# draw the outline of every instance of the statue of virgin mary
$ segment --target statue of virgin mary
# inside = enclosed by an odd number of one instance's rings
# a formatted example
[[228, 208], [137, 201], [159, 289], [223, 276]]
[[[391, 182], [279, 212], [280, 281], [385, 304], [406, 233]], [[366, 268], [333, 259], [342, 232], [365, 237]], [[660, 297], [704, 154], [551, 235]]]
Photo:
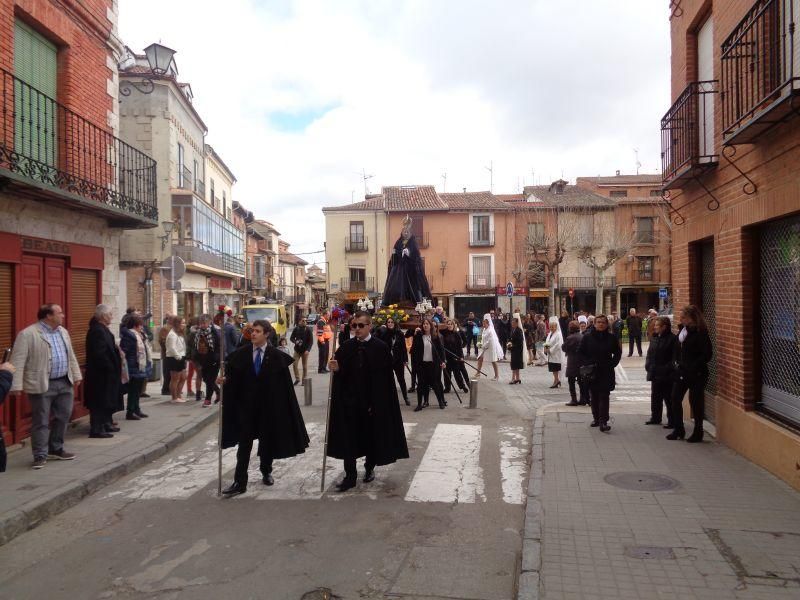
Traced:
[[416, 304], [424, 298], [431, 299], [431, 291], [424, 272], [421, 256], [414, 236], [411, 231], [412, 220], [408, 215], [404, 218], [401, 235], [394, 245], [390, 259], [386, 284], [383, 294], [382, 302], [383, 306], [397, 303]]

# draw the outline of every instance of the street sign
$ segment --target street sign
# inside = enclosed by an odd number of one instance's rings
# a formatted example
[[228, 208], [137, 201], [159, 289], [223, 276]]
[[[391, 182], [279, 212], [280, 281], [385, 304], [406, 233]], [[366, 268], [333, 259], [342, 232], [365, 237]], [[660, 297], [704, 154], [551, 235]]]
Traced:
[[574, 289], [569, 287], [568, 294], [570, 298], [574, 298]]
[[668, 297], [668, 292], [667, 288], [660, 288], [659, 291], [659, 298], [662, 299], [667, 299]]
[[163, 261], [160, 266], [163, 277], [167, 282], [166, 288], [172, 290], [180, 289], [179, 284], [179, 280], [182, 278], [186, 271], [185, 262], [178, 256], [172, 255]]
[[513, 283], [509, 282], [508, 282], [506, 286], [506, 294], [510, 299], [514, 294], [514, 288]]

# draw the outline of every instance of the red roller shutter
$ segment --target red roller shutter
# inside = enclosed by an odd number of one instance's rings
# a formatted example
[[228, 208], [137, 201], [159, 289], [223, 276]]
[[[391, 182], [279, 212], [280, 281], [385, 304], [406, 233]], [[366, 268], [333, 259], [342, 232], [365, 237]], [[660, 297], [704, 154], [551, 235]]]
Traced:
[[[12, 346], [14, 333], [14, 317], [13, 313], [15, 304], [13, 300], [13, 265], [6, 263], [0, 263], [0, 360], [5, 349]], [[0, 421], [7, 445], [12, 443], [12, 435], [9, 428], [12, 421], [11, 416], [11, 403], [10, 398], [0, 406]]]
[[77, 360], [82, 367], [85, 365], [86, 357], [85, 339], [89, 324], [98, 303], [98, 271], [82, 269], [71, 269], [71, 294], [69, 300], [69, 330]]

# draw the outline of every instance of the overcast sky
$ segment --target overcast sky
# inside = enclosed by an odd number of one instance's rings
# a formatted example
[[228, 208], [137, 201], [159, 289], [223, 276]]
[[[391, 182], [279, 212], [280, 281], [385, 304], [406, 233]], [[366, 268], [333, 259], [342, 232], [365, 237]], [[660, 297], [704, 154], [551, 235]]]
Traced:
[[365, 188], [361, 170], [372, 176], [366, 183], [371, 194], [385, 185], [433, 184], [443, 192], [445, 172], [447, 191], [489, 189], [491, 163], [495, 193], [516, 193], [524, 185], [547, 183], [558, 178], [636, 172], [636, 148], [643, 173], [660, 172], [660, 119], [669, 106], [669, 26], [666, 0], [286, 0], [120, 0], [120, 32], [125, 43], [138, 52], [156, 40], [175, 49], [180, 79], [192, 84], [196, 107], [210, 129], [207, 138], [238, 177], [233, 197], [260, 217], [273, 222], [296, 253], [322, 249], [325, 224], [320, 207], [362, 200]]

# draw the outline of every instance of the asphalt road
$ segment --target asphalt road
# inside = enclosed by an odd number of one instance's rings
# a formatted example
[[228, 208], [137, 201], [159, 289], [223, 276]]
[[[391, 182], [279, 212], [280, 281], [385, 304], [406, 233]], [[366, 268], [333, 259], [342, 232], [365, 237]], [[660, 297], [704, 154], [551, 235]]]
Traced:
[[[532, 420], [537, 405], [566, 398], [567, 390], [548, 391], [545, 368], [523, 370], [524, 385], [508, 386], [508, 363], [502, 363], [500, 382], [481, 381], [479, 408], [471, 411], [450, 393], [446, 410], [432, 407], [418, 413], [402, 406], [411, 458], [376, 470], [377, 480], [340, 495], [332, 487], [342, 476], [340, 460], [329, 461], [327, 491], [319, 492], [327, 376], [314, 373], [314, 406], [302, 408], [313, 442], [306, 455], [275, 463], [275, 487], [264, 487], [257, 474], [257, 457], [251, 463], [251, 479], [247, 494], [227, 500], [216, 497], [216, 426], [212, 426], [169, 455], [101, 491], [43, 525], [0, 548], [0, 599], [101, 599], [118, 598], [201, 599], [238, 598], [297, 599], [321, 587], [329, 588], [340, 598], [404, 598], [513, 599], [520, 556]], [[233, 454], [225, 454], [226, 484], [230, 482]]]

